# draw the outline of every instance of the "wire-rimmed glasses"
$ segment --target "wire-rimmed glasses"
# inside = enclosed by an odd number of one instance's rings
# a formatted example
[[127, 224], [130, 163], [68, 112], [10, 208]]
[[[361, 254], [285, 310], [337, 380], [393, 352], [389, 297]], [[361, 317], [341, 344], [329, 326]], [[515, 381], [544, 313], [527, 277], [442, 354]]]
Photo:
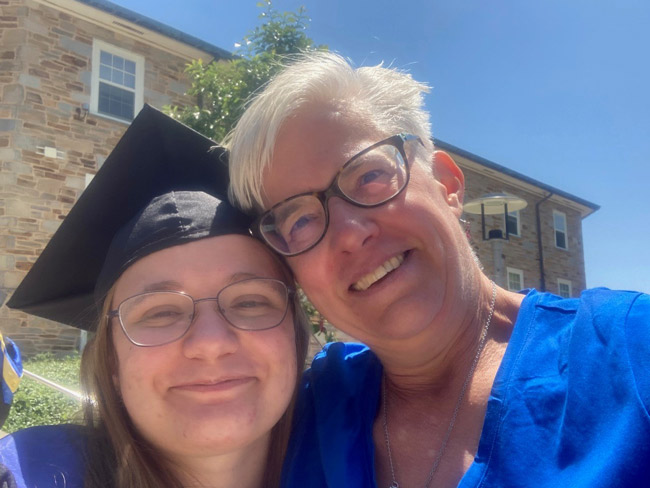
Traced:
[[117, 317], [126, 336], [134, 345], [143, 347], [164, 345], [175, 341], [184, 336], [191, 326], [197, 313], [196, 305], [202, 302], [213, 301], [216, 309], [230, 325], [241, 330], [254, 331], [265, 330], [278, 326], [284, 319], [287, 313], [290, 295], [294, 292], [286, 284], [279, 280], [268, 278], [252, 278], [230, 284], [220, 290], [215, 297], [196, 299], [183, 292], [175, 291], [152, 291], [130, 297], [121, 302], [118, 307], [107, 314], [109, 318]]

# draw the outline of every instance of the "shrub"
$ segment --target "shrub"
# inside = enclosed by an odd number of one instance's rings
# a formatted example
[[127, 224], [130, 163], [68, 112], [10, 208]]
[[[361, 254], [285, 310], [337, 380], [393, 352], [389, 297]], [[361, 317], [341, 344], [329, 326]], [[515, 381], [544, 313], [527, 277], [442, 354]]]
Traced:
[[[10, 433], [22, 428], [39, 425], [49, 425], [69, 422], [80, 419], [81, 405], [78, 401], [35, 380], [24, 375], [17, 391], [7, 420], [3, 427], [4, 431]], [[79, 391], [79, 374], [80, 358], [78, 354], [59, 359], [51, 354], [40, 354], [24, 362], [24, 367], [29, 371], [72, 390]]]

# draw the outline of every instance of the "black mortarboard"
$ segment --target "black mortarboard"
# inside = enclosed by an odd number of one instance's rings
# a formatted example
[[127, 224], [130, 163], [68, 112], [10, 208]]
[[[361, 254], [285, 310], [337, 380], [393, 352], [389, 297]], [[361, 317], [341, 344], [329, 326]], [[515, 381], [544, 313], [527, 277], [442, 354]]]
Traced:
[[227, 234], [248, 234], [249, 218], [227, 203], [228, 172], [223, 148], [214, 148], [214, 142], [153, 108], [145, 105], [72, 209], [8, 302], [8, 306], [28, 313], [88, 330], [96, 325], [98, 314], [98, 301], [131, 263], [149, 253], [199, 238]]

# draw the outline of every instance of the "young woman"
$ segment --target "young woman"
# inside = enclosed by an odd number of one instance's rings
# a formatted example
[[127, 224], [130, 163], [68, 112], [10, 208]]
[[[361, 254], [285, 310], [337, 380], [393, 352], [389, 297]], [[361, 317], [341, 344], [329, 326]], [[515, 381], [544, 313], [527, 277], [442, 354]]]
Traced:
[[[215, 160], [208, 154], [202, 137], [198, 155], [177, 154], [179, 148], [197, 145], [197, 134], [148, 108], [134, 122], [89, 189], [84, 194], [12, 298], [10, 305], [52, 318], [68, 317], [66, 322], [84, 329], [94, 315], [97, 321], [95, 335], [84, 352], [82, 363], [82, 384], [89, 400], [84, 405], [85, 426], [53, 426], [28, 429], [2, 440], [0, 460], [4, 465], [4, 481], [22, 486], [111, 487], [276, 487], [290, 429], [290, 411], [307, 344], [305, 322], [291, 287], [291, 276], [282, 263], [248, 234], [248, 219], [222, 200], [196, 188], [213, 185]], [[77, 286], [83, 274], [90, 275], [94, 294], [103, 305], [98, 312], [87, 310], [88, 293]], [[75, 244], [96, 240], [94, 249], [81, 253]], [[102, 217], [100, 201], [113, 202]], [[152, 136], [156, 145], [170, 144], [159, 151], [152, 151]], [[212, 193], [220, 193], [220, 187], [206, 187]], [[159, 140], [162, 129], [169, 132], [164, 140]], [[129, 200], [137, 188], [137, 202]], [[66, 262], [65, 271], [55, 269]]]

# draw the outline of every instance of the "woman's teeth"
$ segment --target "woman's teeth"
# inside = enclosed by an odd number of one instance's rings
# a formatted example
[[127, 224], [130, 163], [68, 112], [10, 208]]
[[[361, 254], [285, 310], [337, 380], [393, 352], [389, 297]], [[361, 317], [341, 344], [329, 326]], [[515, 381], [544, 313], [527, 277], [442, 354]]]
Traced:
[[352, 288], [357, 291], [362, 291], [366, 290], [376, 282], [401, 265], [405, 258], [403, 253], [389, 259], [372, 272], [366, 275], [352, 285]]

